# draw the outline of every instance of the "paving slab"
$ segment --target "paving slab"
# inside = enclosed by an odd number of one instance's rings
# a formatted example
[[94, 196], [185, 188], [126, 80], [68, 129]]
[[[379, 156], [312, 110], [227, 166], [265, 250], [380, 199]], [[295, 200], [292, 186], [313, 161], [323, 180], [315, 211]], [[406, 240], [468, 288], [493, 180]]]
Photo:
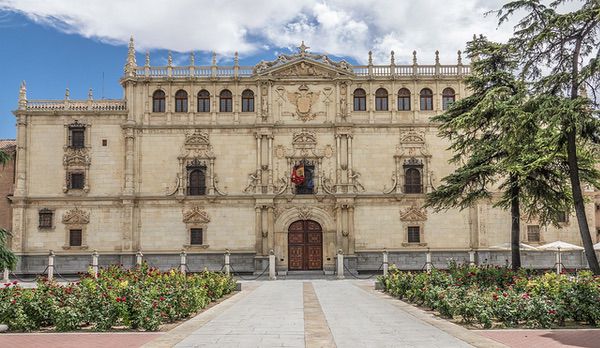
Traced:
[[481, 335], [495, 340], [513, 348], [544, 348], [567, 347], [592, 348], [600, 347], [600, 329], [566, 329], [544, 330], [518, 330], [507, 329], [503, 330], [482, 330], [476, 331]]

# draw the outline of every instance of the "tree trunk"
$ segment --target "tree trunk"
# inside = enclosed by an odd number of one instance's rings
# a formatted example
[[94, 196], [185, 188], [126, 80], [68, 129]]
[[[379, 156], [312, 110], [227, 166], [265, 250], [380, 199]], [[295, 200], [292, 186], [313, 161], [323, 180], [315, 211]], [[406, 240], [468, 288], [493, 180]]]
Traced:
[[567, 150], [569, 169], [569, 174], [572, 190], [575, 210], [583, 245], [588, 263], [589, 266], [595, 275], [600, 275], [600, 266], [594, 250], [585, 211], [585, 206], [579, 176], [578, 169], [575, 128], [567, 133]]
[[[569, 168], [569, 174], [573, 196], [575, 210], [584, 249], [589, 266], [595, 275], [600, 275], [600, 267], [593, 246], [585, 211], [585, 206], [579, 176], [578, 160], [577, 157], [576, 127], [572, 126], [567, 133], [567, 156]], [[582, 42], [585, 32], [576, 41], [572, 62], [571, 83], [571, 99], [578, 99], [579, 75], [579, 59]]]
[[520, 249], [520, 213], [519, 200], [520, 188], [518, 182], [517, 176], [514, 174], [510, 174], [510, 178], [511, 210], [511, 249], [512, 269], [516, 271], [521, 268]]

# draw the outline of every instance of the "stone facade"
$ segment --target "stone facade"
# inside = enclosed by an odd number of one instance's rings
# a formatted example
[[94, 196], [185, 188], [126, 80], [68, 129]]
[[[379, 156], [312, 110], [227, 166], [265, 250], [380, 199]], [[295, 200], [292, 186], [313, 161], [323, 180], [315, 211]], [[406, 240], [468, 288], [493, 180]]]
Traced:
[[[124, 100], [93, 100], [74, 101], [69, 99], [54, 101], [27, 101], [25, 85], [21, 87], [17, 116], [17, 177], [13, 199], [14, 250], [21, 256], [20, 271], [35, 272], [37, 259], [52, 250], [58, 253], [57, 267], [71, 270], [88, 265], [90, 251], [97, 250], [105, 260], [129, 264], [139, 249], [151, 263], [164, 268], [178, 265], [178, 252], [186, 250], [191, 269], [221, 269], [224, 251], [230, 250], [235, 271], [261, 271], [271, 249], [276, 255], [278, 272], [290, 268], [288, 230], [295, 221], [312, 220], [320, 225], [322, 249], [314, 251], [323, 271], [333, 270], [336, 252], [341, 249], [355, 270], [377, 269], [381, 250], [388, 250], [401, 267], [421, 269], [426, 249], [433, 251], [436, 264], [445, 263], [447, 258], [468, 259], [468, 250], [478, 250], [483, 261], [492, 246], [509, 241], [510, 215], [485, 201], [467, 210], [436, 213], [422, 208], [425, 195], [439, 185], [440, 178], [450, 173], [448, 143], [437, 136], [437, 127], [429, 118], [442, 112], [446, 104], [467, 94], [463, 80], [470, 67], [461, 63], [460, 51], [456, 65], [441, 65], [436, 53], [435, 65], [419, 65], [415, 53], [413, 65], [395, 65], [393, 54], [389, 65], [355, 66], [307, 51], [303, 43], [296, 53], [250, 67], [235, 66], [195, 66], [193, 53], [189, 66], [151, 66], [149, 55], [142, 67], [136, 63], [132, 40], [122, 81]], [[540, 231], [541, 243], [559, 239], [580, 245], [577, 223], [570, 215], [562, 229], [543, 227]], [[302, 165], [305, 171], [304, 189], [290, 181], [290, 175]], [[593, 203], [588, 208], [589, 225], [597, 226]], [[528, 222], [523, 223], [522, 237], [527, 242]]]

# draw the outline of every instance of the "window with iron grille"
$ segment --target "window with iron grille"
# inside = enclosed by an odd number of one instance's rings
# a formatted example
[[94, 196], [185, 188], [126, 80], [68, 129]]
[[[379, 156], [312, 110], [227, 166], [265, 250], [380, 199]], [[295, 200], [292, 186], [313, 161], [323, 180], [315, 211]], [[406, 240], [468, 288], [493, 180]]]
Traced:
[[359, 88], [354, 91], [354, 100], [353, 98], [354, 104], [354, 111], [366, 111], [366, 93], [364, 89], [360, 88]]
[[69, 230], [69, 246], [82, 246], [82, 230], [80, 229], [73, 229]]
[[398, 110], [401, 111], [407, 111], [411, 110], [410, 96], [410, 92], [407, 88], [403, 88], [399, 90], [398, 95]]
[[158, 90], [153, 93], [153, 101], [152, 112], [165, 112], [165, 103], [166, 97], [164, 91], [160, 90]]
[[220, 99], [220, 112], [232, 112], [232, 93], [228, 90], [222, 90], [219, 97]]
[[84, 189], [85, 183], [85, 177], [84, 173], [78, 172], [74, 172], [76, 173], [69, 173], [69, 189]]
[[378, 88], [375, 94], [375, 101], [376, 111], [387, 111], [388, 109], [388, 94], [387, 90], [383, 88]]
[[193, 228], [191, 229], [190, 230], [190, 244], [193, 245], [201, 245], [203, 244], [203, 240], [202, 236], [203, 232], [203, 229], [199, 228]]
[[176, 92], [175, 97], [175, 112], [187, 112], [188, 110], [188, 96], [187, 92], [183, 90], [180, 90]]
[[39, 212], [39, 228], [51, 228], [53, 225], [53, 211], [48, 209], [41, 209]]
[[422, 193], [421, 174], [420, 170], [416, 168], [412, 167], [406, 167], [405, 170], [405, 188], [404, 193], [412, 194], [417, 193]]
[[568, 222], [568, 213], [566, 212], [559, 212], [557, 216], [557, 222], [562, 223], [564, 223]]
[[242, 94], [242, 112], [254, 112], [254, 95], [253, 91], [249, 90], [245, 90]]
[[433, 110], [433, 94], [431, 90], [427, 88], [424, 88], [420, 93], [420, 109], [423, 110], [427, 111], [429, 110]]
[[540, 230], [539, 225], [528, 225], [527, 228], [527, 240], [530, 242], [540, 242]]
[[209, 92], [205, 90], [201, 90], [198, 94], [198, 100], [197, 111], [200, 112], [210, 112], [210, 96]]
[[408, 234], [407, 239], [409, 244], [410, 243], [420, 243], [420, 226], [409, 226], [407, 230]]
[[442, 93], [442, 106], [443, 110], [447, 110], [450, 106], [452, 104], [455, 102], [455, 91], [451, 88], [445, 88]]
[[85, 128], [83, 127], [71, 127], [69, 128], [70, 136], [70, 147], [73, 148], [84, 148], [85, 146]]

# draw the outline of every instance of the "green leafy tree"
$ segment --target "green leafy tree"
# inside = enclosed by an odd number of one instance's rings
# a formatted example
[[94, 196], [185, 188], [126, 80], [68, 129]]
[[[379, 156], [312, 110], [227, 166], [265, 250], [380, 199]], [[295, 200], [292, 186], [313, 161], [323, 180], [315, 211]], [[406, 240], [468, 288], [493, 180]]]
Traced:
[[[13, 269], [16, 264], [16, 257], [8, 247], [7, 243], [8, 235], [9, 233], [3, 229], [0, 228], [0, 270], [9, 269]], [[4, 165], [10, 160], [10, 156], [4, 151], [0, 150], [0, 164]]]
[[573, 1], [556, 0], [546, 4], [539, 0], [520, 0], [507, 3], [498, 12], [500, 25], [522, 11], [528, 13], [519, 20], [509, 44], [515, 49], [522, 58], [521, 70], [524, 77], [535, 82], [536, 91], [555, 96], [553, 101], [540, 105], [549, 106], [553, 113], [547, 120], [551, 123], [558, 123], [561, 130], [556, 141], [566, 146], [569, 178], [576, 215], [585, 252], [589, 266], [596, 275], [600, 274], [600, 267], [594, 251], [585, 211], [584, 198], [582, 192], [581, 151], [591, 142], [600, 143], [600, 127], [595, 109], [580, 94], [581, 89], [592, 93], [592, 98], [596, 108], [600, 66], [600, 0], [586, 0], [576, 1], [581, 5], [573, 11], [564, 11], [564, 5], [572, 5]]
[[473, 94], [454, 103], [444, 114], [433, 117], [433, 121], [440, 122], [439, 130], [441, 136], [450, 140], [453, 154], [451, 162], [459, 166], [454, 172], [442, 179], [442, 184], [427, 196], [426, 205], [437, 210], [456, 208], [465, 209], [483, 199], [494, 199], [494, 192], [500, 192], [501, 196], [493, 205], [511, 210], [511, 247], [512, 267], [517, 270], [521, 266], [519, 245], [521, 215], [535, 216], [541, 224], [556, 223], [560, 212], [567, 209], [570, 195], [565, 177], [566, 163], [561, 159], [560, 151], [550, 148], [555, 144], [550, 140], [552, 129], [539, 127], [542, 114], [536, 112], [541, 101], [530, 98], [525, 85], [514, 76], [518, 64], [510, 46], [492, 42], [480, 36], [467, 44], [467, 53], [473, 60], [471, 73], [464, 81]]

